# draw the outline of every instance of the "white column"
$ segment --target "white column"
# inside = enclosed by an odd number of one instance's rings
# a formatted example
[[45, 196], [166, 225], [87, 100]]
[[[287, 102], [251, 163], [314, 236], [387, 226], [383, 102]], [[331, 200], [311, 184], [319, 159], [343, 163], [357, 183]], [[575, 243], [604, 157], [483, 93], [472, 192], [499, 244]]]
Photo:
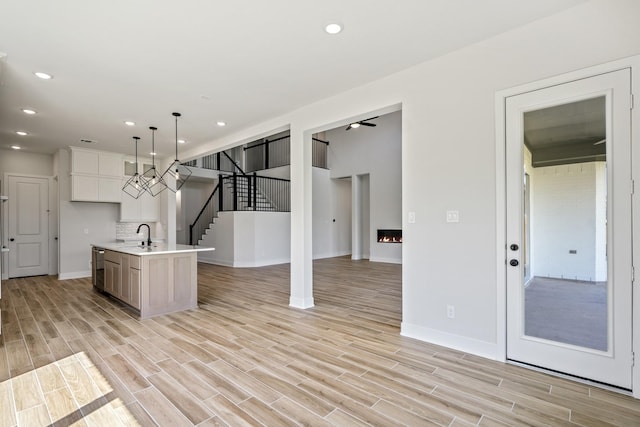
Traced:
[[168, 227], [167, 244], [175, 244], [176, 242], [177, 225], [176, 223], [177, 219], [176, 214], [176, 194], [169, 190], [165, 190], [167, 197], [167, 221]]
[[314, 306], [313, 289], [312, 240], [312, 153], [311, 135], [305, 135], [303, 131], [292, 126], [290, 130], [290, 168], [291, 190], [291, 249], [290, 306], [298, 308], [309, 308]]
[[[166, 189], [161, 193], [160, 197], [162, 197], [161, 204], [165, 210], [166, 216], [162, 215], [160, 217], [166, 219], [167, 244], [175, 244], [176, 242], [177, 225], [176, 210], [176, 195], [173, 191]], [[175, 188], [175, 179], [171, 176], [167, 175], [165, 177], [167, 184], [173, 188]], [[167, 168], [172, 160], [168, 160], [164, 163], [169, 163], [160, 169], [161, 174]]]
[[352, 184], [352, 260], [361, 260], [363, 255], [362, 252], [362, 176], [357, 175], [353, 175], [351, 180]]

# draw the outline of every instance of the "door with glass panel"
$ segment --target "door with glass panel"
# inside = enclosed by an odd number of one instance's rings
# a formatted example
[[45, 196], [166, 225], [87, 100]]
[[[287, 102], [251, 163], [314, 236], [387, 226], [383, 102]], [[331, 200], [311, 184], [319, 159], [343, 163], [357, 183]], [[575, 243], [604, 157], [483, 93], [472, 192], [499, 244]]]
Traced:
[[632, 283], [631, 222], [630, 70], [625, 69], [509, 97], [506, 101], [507, 240], [506, 245], [507, 305], [507, 359], [514, 361], [627, 389], [631, 388], [632, 373], [631, 310]]

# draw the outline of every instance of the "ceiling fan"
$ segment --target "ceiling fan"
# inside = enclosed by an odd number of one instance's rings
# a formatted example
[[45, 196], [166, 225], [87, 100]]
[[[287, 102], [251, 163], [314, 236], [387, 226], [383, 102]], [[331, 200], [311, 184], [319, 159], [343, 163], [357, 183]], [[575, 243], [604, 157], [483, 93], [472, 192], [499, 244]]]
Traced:
[[376, 116], [374, 117], [373, 117], [356, 122], [350, 123], [345, 130], [349, 130], [353, 128], [357, 128], [361, 126], [366, 126], [373, 127], [377, 126], [376, 124], [372, 123], [368, 123], [368, 121], [373, 120], [378, 118], [380, 116]]

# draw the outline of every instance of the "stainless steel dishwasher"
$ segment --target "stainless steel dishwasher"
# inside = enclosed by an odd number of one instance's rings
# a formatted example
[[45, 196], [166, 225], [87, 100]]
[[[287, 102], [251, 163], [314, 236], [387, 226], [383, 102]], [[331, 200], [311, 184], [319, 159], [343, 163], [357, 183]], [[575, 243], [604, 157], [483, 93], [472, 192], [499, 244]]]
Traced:
[[93, 246], [92, 249], [92, 280], [94, 288], [100, 292], [104, 292], [104, 250], [105, 249]]

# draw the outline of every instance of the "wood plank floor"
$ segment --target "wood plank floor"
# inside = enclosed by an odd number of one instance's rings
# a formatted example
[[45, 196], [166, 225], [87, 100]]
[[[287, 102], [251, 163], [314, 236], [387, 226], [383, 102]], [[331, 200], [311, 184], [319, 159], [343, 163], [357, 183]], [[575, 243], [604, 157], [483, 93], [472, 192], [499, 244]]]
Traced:
[[640, 402], [630, 397], [406, 338], [399, 335], [401, 316], [401, 266], [337, 258], [314, 262], [315, 308], [299, 311], [288, 307], [289, 265], [250, 269], [237, 269], [199, 264], [199, 309], [138, 321], [114, 301], [92, 291], [89, 279], [58, 281], [53, 276], [4, 280], [1, 304], [3, 327], [0, 343], [0, 426], [77, 425], [157, 425], [166, 426], [199, 425], [412, 426], [536, 426], [541, 425], [640, 426]]

